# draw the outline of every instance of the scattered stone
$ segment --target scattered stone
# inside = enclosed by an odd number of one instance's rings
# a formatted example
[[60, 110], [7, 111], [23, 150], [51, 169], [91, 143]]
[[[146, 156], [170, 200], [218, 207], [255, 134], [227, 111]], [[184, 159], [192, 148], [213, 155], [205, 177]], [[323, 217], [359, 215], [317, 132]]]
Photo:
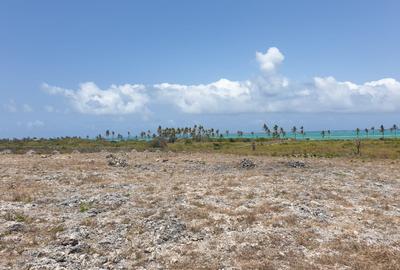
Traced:
[[12, 232], [18, 232], [23, 231], [25, 226], [24, 225], [23, 223], [19, 222], [11, 222], [7, 227], [7, 231]]
[[122, 158], [116, 157], [115, 155], [111, 154], [107, 155], [106, 157], [109, 166], [118, 167], [124, 167], [128, 166], [128, 164], [126, 160]]
[[168, 242], [175, 242], [185, 235], [186, 231], [186, 224], [179, 219], [175, 216], [171, 216], [164, 218], [158, 218], [157, 220], [151, 219], [145, 222], [146, 226], [151, 230], [154, 230], [156, 243], [161, 244]]
[[61, 239], [60, 244], [63, 246], [74, 246], [78, 245], [79, 241], [77, 239], [71, 238], [63, 238], [65, 239]]
[[[0, 156], [0, 269], [164, 269], [213, 268], [228, 269], [274, 267], [289, 269], [293, 266], [292, 261], [285, 260], [289, 255], [304, 268], [320, 267], [320, 256], [329, 256], [329, 268], [346, 268], [365, 259], [364, 253], [382, 251], [388, 260], [369, 261], [371, 268], [396, 268], [399, 234], [395, 222], [399, 215], [398, 198], [400, 167], [388, 160], [357, 162], [350, 163], [348, 159], [305, 159], [301, 156], [291, 157], [257, 157], [204, 153], [145, 154], [97, 153], [51, 156], [40, 160], [40, 155], [30, 156], [20, 155]], [[126, 159], [130, 165], [125, 168], [113, 168], [106, 165], [109, 159]], [[342, 257], [353, 242], [362, 248]], [[342, 246], [331, 245], [337, 239], [347, 244]], [[323, 247], [322, 252], [316, 253], [315, 246]], [[307, 169], [296, 169], [304, 163]], [[291, 159], [295, 168], [287, 164]]]
[[61, 252], [55, 252], [57, 253], [50, 254], [50, 256], [49, 257], [57, 262], [65, 262], [66, 258], [65, 254]]
[[36, 153], [36, 151], [35, 151], [31, 149], [32, 150], [27, 151], [25, 154], [29, 156], [35, 155]]
[[289, 161], [288, 163], [287, 161], [287, 165], [288, 167], [297, 168], [302, 168], [306, 167], [306, 164], [304, 162], [298, 161]]
[[239, 168], [246, 169], [250, 169], [255, 168], [256, 164], [252, 161], [248, 159], [246, 159], [246, 158], [242, 160], [239, 164]]
[[2, 151], [0, 153], [2, 155], [12, 154], [12, 151], [10, 149], [6, 149]]
[[88, 244], [84, 243], [80, 243], [76, 245], [74, 245], [72, 246], [69, 251], [70, 254], [77, 253], [82, 253], [87, 251], [90, 247]]
[[52, 151], [52, 155], [58, 155], [61, 153], [57, 150], [53, 150], [55, 151]]

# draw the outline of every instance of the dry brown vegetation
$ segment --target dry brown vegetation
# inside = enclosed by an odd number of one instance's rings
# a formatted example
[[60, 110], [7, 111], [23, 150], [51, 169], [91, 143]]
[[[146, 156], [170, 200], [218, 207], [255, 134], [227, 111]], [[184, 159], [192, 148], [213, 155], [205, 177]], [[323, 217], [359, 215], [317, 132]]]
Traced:
[[0, 269], [208, 269], [400, 269], [400, 160], [368, 160], [344, 158], [308, 158], [303, 160], [305, 167], [295, 168], [288, 165], [289, 157], [247, 157], [256, 164], [256, 168], [244, 169], [238, 165], [244, 156], [206, 153], [134, 152], [116, 154], [128, 162], [128, 167], [112, 167], [107, 164], [106, 153], [46, 155], [0, 155]]

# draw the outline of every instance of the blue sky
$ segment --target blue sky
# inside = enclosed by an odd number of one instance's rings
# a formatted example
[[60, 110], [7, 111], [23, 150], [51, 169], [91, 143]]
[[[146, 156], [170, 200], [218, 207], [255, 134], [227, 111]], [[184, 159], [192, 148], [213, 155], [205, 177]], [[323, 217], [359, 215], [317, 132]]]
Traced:
[[400, 32], [399, 1], [207, 1], [13, 1], [0, 1], [0, 137], [82, 135], [95, 135], [109, 128], [121, 133], [154, 130], [160, 124], [164, 126], [180, 126], [198, 123], [222, 129], [259, 131], [263, 122], [278, 124], [288, 128], [294, 125], [303, 125], [308, 129], [342, 129], [399, 124], [400, 98]]

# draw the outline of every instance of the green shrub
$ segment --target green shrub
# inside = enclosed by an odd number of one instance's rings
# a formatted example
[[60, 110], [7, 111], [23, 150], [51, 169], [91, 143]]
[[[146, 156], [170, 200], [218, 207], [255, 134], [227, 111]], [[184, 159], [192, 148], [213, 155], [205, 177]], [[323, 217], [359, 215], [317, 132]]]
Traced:
[[165, 149], [167, 147], [167, 143], [165, 139], [163, 138], [158, 137], [153, 139], [149, 142], [150, 146], [150, 147], [154, 148], [158, 148]]
[[87, 202], [81, 202], [79, 206], [79, 211], [82, 213], [87, 211], [91, 208], [91, 204]]
[[213, 143], [213, 148], [214, 150], [218, 150], [221, 149], [222, 145], [219, 143]]

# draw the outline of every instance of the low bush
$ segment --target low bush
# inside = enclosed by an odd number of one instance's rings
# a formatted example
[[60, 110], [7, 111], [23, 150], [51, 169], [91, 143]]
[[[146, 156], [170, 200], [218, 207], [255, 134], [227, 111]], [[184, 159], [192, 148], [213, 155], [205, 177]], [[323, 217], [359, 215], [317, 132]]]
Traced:
[[165, 149], [167, 147], [167, 143], [165, 139], [163, 138], [158, 137], [153, 139], [149, 142], [150, 147], [155, 148]]

